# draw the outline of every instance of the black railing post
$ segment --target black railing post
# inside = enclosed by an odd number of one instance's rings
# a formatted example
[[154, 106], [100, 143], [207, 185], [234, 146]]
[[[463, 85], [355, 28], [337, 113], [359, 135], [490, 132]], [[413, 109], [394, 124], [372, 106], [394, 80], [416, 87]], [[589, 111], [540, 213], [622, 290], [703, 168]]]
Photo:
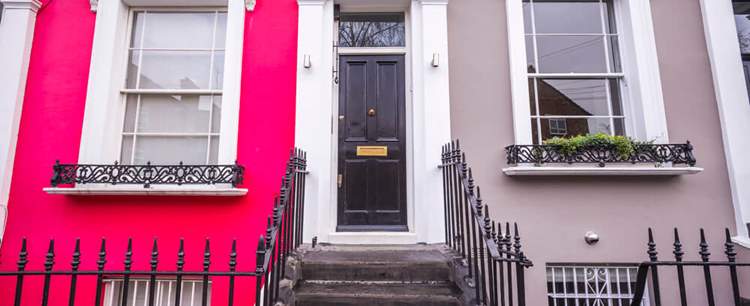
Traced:
[[[685, 285], [684, 272], [684, 267], [681, 265], [677, 265], [676, 267], [678, 279], [678, 283], [680, 294], [681, 306], [687, 306], [686, 289]], [[680, 241], [678, 229], [674, 227], [674, 249], [673, 253], [675, 257], [675, 261], [678, 263], [682, 262], [684, 252], [682, 249], [682, 245]]]
[[[709, 306], [715, 306], [715, 302], [714, 297], [712, 280], [711, 273], [709, 265], [703, 265], [703, 270], [706, 290], [707, 300]], [[699, 246], [700, 250], [699, 253], [701, 257], [701, 260], [705, 263], [709, 262], [709, 258], [711, 253], [709, 251], [709, 247], [706, 241], [705, 236], [704, 230], [702, 227], [700, 230], [700, 242]]]
[[184, 239], [181, 238], [179, 244], [176, 263], [176, 268], [178, 273], [176, 277], [176, 286], [175, 293], [176, 291], [174, 306], [180, 306], [181, 302], [182, 283], [183, 277], [182, 272], [184, 268], [185, 261], [184, 260], [185, 256], [184, 245]]
[[736, 255], [735, 246], [731, 239], [729, 228], [725, 228], [725, 253], [730, 264], [729, 266], [731, 283], [733, 292], [733, 299], [735, 306], [741, 306], [741, 302], [738, 278], [737, 267], [733, 264], [736, 263]]
[[45, 257], [44, 268], [45, 273], [44, 274], [44, 280], [42, 296], [42, 306], [46, 306], [48, 305], [50, 285], [51, 279], [51, 272], [53, 268], [54, 264], [54, 256], [55, 258], [54, 249], [54, 240], [50, 240], [49, 244], [48, 251]]
[[155, 298], [155, 292], [157, 287], [156, 284], [156, 273], [158, 266], [158, 257], [159, 253], [158, 252], [157, 240], [158, 239], [154, 238], [151, 255], [151, 259], [149, 263], [151, 271], [150, 275], [148, 291], [148, 306], [154, 306]]
[[263, 234], [260, 236], [256, 250], [256, 272], [259, 276], [256, 276], [256, 288], [255, 297], [256, 295], [255, 304], [257, 306], [261, 305], [262, 288], [263, 280], [265, 269], [264, 270], [265, 254], [265, 245], [266, 245]]
[[[499, 261], [497, 264], [498, 268], [497, 275], [498, 273], [499, 287], [499, 295], [500, 305], [503, 306], [505, 305], [505, 278], [504, 269], [505, 269], [503, 261]], [[498, 234], [497, 232], [496, 242], [500, 251], [501, 251], [504, 244], [504, 237], [502, 231], [503, 228], [502, 223], [498, 222], [497, 225]], [[500, 258], [498, 259], [502, 260], [503, 255], [500, 252]]]
[[75, 306], [75, 299], [77, 286], [77, 282], [78, 272], [80, 265], [80, 258], [81, 254], [80, 249], [80, 239], [77, 238], [75, 241], [75, 245], [71, 261], [71, 275], [70, 282], [69, 301], [68, 306]]
[[97, 266], [96, 290], [95, 295], [95, 301], [94, 306], [100, 306], [102, 302], [103, 280], [103, 272], [107, 261], [106, 258], [106, 239], [102, 237], [101, 241], [100, 250], [98, 255]]
[[131, 274], [130, 276], [130, 272], [132, 263], [132, 238], [128, 239], [127, 249], [125, 255], [124, 264], [123, 281], [122, 292], [125, 294], [122, 294], [121, 306], [128, 306], [128, 291]]
[[204, 250], [203, 263], [202, 288], [201, 299], [202, 303], [200, 304], [203, 306], [208, 306], [208, 296], [209, 274], [209, 270], [211, 262], [210, 259], [211, 255], [210, 248], [210, 239], [206, 237]]
[[[654, 300], [655, 306], [661, 306], [660, 292], [659, 279], [657, 266], [653, 265], [651, 268], [652, 276], [652, 285], [654, 289]], [[653, 232], [650, 227], [648, 230], [648, 237], [649, 241], [647, 245], [648, 247], [647, 253], [651, 262], [654, 263], [658, 261], [658, 253], [656, 249], [656, 245], [653, 236]]]
[[231, 242], [232, 244], [229, 259], [229, 270], [230, 272], [229, 279], [228, 306], [234, 306], [234, 297], [235, 277], [234, 272], [236, 272], [237, 258], [237, 254], [236, 239]]
[[25, 237], [22, 240], [22, 244], [21, 248], [19, 252], [19, 258], [17, 262], [17, 267], [18, 273], [16, 281], [16, 288], [14, 300], [14, 305], [19, 306], [21, 305], [23, 286], [23, 281], [24, 275], [23, 273], [28, 262], [27, 242]]

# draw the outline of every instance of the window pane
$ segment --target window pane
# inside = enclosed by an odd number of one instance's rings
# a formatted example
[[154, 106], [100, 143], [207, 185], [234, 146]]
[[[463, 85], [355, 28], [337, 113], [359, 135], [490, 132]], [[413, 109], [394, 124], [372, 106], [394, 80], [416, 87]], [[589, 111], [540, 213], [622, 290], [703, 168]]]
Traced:
[[146, 13], [146, 29], [143, 44], [143, 48], [164, 48], [177, 49], [196, 48], [209, 49], [212, 47], [215, 19], [215, 12], [152, 12], [150, 11]]
[[214, 55], [214, 61], [212, 69], [212, 84], [211, 89], [222, 89], [223, 85], [224, 63], [225, 57], [223, 51], [217, 51]]
[[739, 40], [740, 44], [741, 53], [746, 54], [750, 53], [750, 3], [735, 2], [737, 3], [733, 3], [735, 15], [735, 21]]
[[137, 12], [134, 14], [131, 42], [130, 46], [133, 48], [140, 48], [142, 43], [144, 20], [144, 12]]
[[564, 1], [549, 0], [545, 1], [533, 1], [534, 13], [534, 20], [536, 28], [536, 33], [603, 33], [601, 14], [602, 7], [598, 0], [570, 1]]
[[209, 164], [216, 164], [218, 159], [219, 138], [218, 136], [211, 136], [210, 139]]
[[210, 63], [211, 57], [210, 52], [202, 51], [143, 51], [142, 67], [140, 73], [140, 83], [138, 88], [145, 89], [207, 89], [209, 83]]
[[607, 72], [606, 59], [603, 36], [537, 36], [537, 43], [539, 62], [539, 68], [541, 73], [603, 73]]
[[134, 132], [135, 128], [135, 124], [137, 108], [138, 96], [136, 95], [128, 95], [126, 102], [126, 109], [123, 130], [123, 132]]
[[609, 116], [608, 89], [607, 84], [608, 80], [596, 79], [537, 79], [537, 87], [539, 99], [540, 115], [544, 116], [555, 115], [578, 116]]
[[133, 136], [123, 136], [122, 140], [121, 149], [120, 163], [125, 164], [130, 164], [132, 163], [133, 141]]
[[532, 29], [531, 6], [529, 0], [524, 0], [523, 3], [524, 24], [524, 27], [525, 33], [530, 34], [532, 33]]
[[610, 68], [611, 72], [622, 72], [622, 65], [620, 59], [619, 44], [619, 40], [618, 36], [614, 35], [607, 36], [610, 61]]
[[623, 116], [622, 99], [620, 92], [620, 81], [617, 79], [610, 79], [609, 82], [611, 93], [610, 97], [612, 105], [612, 114], [615, 116]]
[[211, 132], [214, 133], [218, 133], [220, 132], [221, 120], [221, 103], [222, 97], [220, 96], [213, 96], [212, 107], [213, 107], [212, 114]]
[[215, 49], [225, 49], [226, 34], [226, 30], [227, 14], [223, 12], [218, 14], [217, 21], [217, 25], [215, 37]]
[[342, 14], [340, 18], [339, 35], [339, 45], [342, 47], [400, 47], [405, 46], [405, 37], [404, 14], [399, 14], [387, 13], [366, 14]]
[[130, 89], [137, 88], [138, 74], [138, 68], [140, 64], [141, 51], [130, 51], [127, 67], [126, 88]]
[[183, 133], [207, 133], [209, 130], [209, 118], [212, 106], [212, 96], [184, 95], [142, 95], [138, 123], [138, 132]]
[[[542, 138], [544, 140], [554, 137], [570, 137], [579, 135], [598, 134], [596, 133], [612, 134], [611, 131], [612, 124], [610, 118], [541, 118], [540, 120], [541, 124]], [[553, 127], [558, 127], [563, 125], [567, 128], [564, 134], [561, 133], [553, 135], [551, 132]], [[552, 127], [550, 121], [553, 121], [555, 125]], [[560, 129], [555, 129], [556, 131], [560, 131]]]
[[535, 83], [535, 79], [531, 78], [529, 78], [529, 83], [528, 81], [529, 86], [529, 90], [530, 104], [531, 115], [536, 115], [538, 114], [536, 104], [536, 93], [537, 89]]
[[206, 155], [208, 140], [206, 136], [198, 137], [184, 137], [162, 136], [138, 136], [136, 142], [136, 147], [134, 164], [144, 164], [149, 161], [153, 164], [176, 164], [181, 161], [187, 164], [206, 164]]
[[528, 34], [525, 38], [526, 55], [527, 61], [527, 72], [530, 73], [535, 73], [539, 71], [536, 67], [535, 60], [534, 46], [533, 41], [534, 37]]

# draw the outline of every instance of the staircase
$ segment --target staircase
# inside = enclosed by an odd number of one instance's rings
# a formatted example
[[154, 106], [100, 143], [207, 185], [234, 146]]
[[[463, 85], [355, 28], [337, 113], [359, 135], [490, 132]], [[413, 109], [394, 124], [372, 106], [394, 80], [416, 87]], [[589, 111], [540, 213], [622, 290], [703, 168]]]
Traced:
[[405, 246], [329, 246], [319, 246], [314, 249], [303, 247], [297, 256], [288, 262], [287, 271], [288, 279], [286, 284], [290, 289], [286, 294], [282, 291], [282, 303], [287, 305], [306, 306], [326, 305], [331, 306], [358, 305], [387, 306], [417, 305], [428, 306], [454, 306], [465, 305], [462, 301], [462, 291], [454, 282], [453, 259], [444, 246], [413, 245]]

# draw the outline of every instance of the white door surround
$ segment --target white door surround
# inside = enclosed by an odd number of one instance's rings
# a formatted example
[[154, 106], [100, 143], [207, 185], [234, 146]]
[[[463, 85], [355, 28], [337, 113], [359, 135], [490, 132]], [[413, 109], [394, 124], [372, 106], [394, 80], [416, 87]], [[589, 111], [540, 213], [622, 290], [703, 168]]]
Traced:
[[750, 188], [750, 160], [744, 157], [750, 149], [750, 139], [746, 136], [750, 128], [750, 106], [741, 57], [732, 4], [732, 0], [700, 0], [704, 29], [712, 72], [715, 94], [718, 106], [725, 154], [736, 221], [736, 234], [735, 241], [750, 248], [750, 239], [745, 224], [750, 222]]
[[37, 13], [42, 3], [37, 0], [0, 0], [4, 7], [0, 11], [0, 50], [0, 75], [0, 242], [2, 241], [7, 213], [7, 206], [17, 140], [26, 86], [28, 68]]
[[[304, 240], [309, 243], [316, 236], [320, 242], [347, 244], [408, 244], [420, 242], [435, 243], [444, 241], [442, 193], [442, 176], [437, 166], [440, 162], [441, 146], [450, 140], [450, 125], [447, 50], [447, 0], [394, 0], [386, 1], [364, 0], [299, 0], [299, 14], [296, 120], [295, 133], [296, 145], [308, 152], [308, 171], [305, 217]], [[337, 32], [334, 28], [334, 4], [340, 4], [343, 11], [404, 11], [407, 30], [406, 60], [407, 156], [407, 194], [408, 232], [336, 232], [337, 212], [336, 187], [337, 161], [337, 102], [338, 88], [334, 82], [332, 70], [336, 59], [332, 43]], [[433, 57], [443, 58], [443, 62], [433, 64]]]

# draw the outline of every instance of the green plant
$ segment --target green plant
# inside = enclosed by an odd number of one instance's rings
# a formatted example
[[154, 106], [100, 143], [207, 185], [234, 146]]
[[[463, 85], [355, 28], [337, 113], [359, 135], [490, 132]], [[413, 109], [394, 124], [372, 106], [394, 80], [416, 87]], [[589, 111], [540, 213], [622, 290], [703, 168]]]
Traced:
[[636, 145], [643, 144], [643, 142], [638, 142], [626, 136], [614, 136], [602, 133], [596, 133], [598, 134], [581, 135], [563, 138], [559, 137], [555, 137], [544, 141], [544, 145], [550, 145], [559, 147], [559, 151], [566, 155], [574, 155], [587, 147], [596, 146], [612, 146], [620, 159], [629, 159], [635, 152]]

